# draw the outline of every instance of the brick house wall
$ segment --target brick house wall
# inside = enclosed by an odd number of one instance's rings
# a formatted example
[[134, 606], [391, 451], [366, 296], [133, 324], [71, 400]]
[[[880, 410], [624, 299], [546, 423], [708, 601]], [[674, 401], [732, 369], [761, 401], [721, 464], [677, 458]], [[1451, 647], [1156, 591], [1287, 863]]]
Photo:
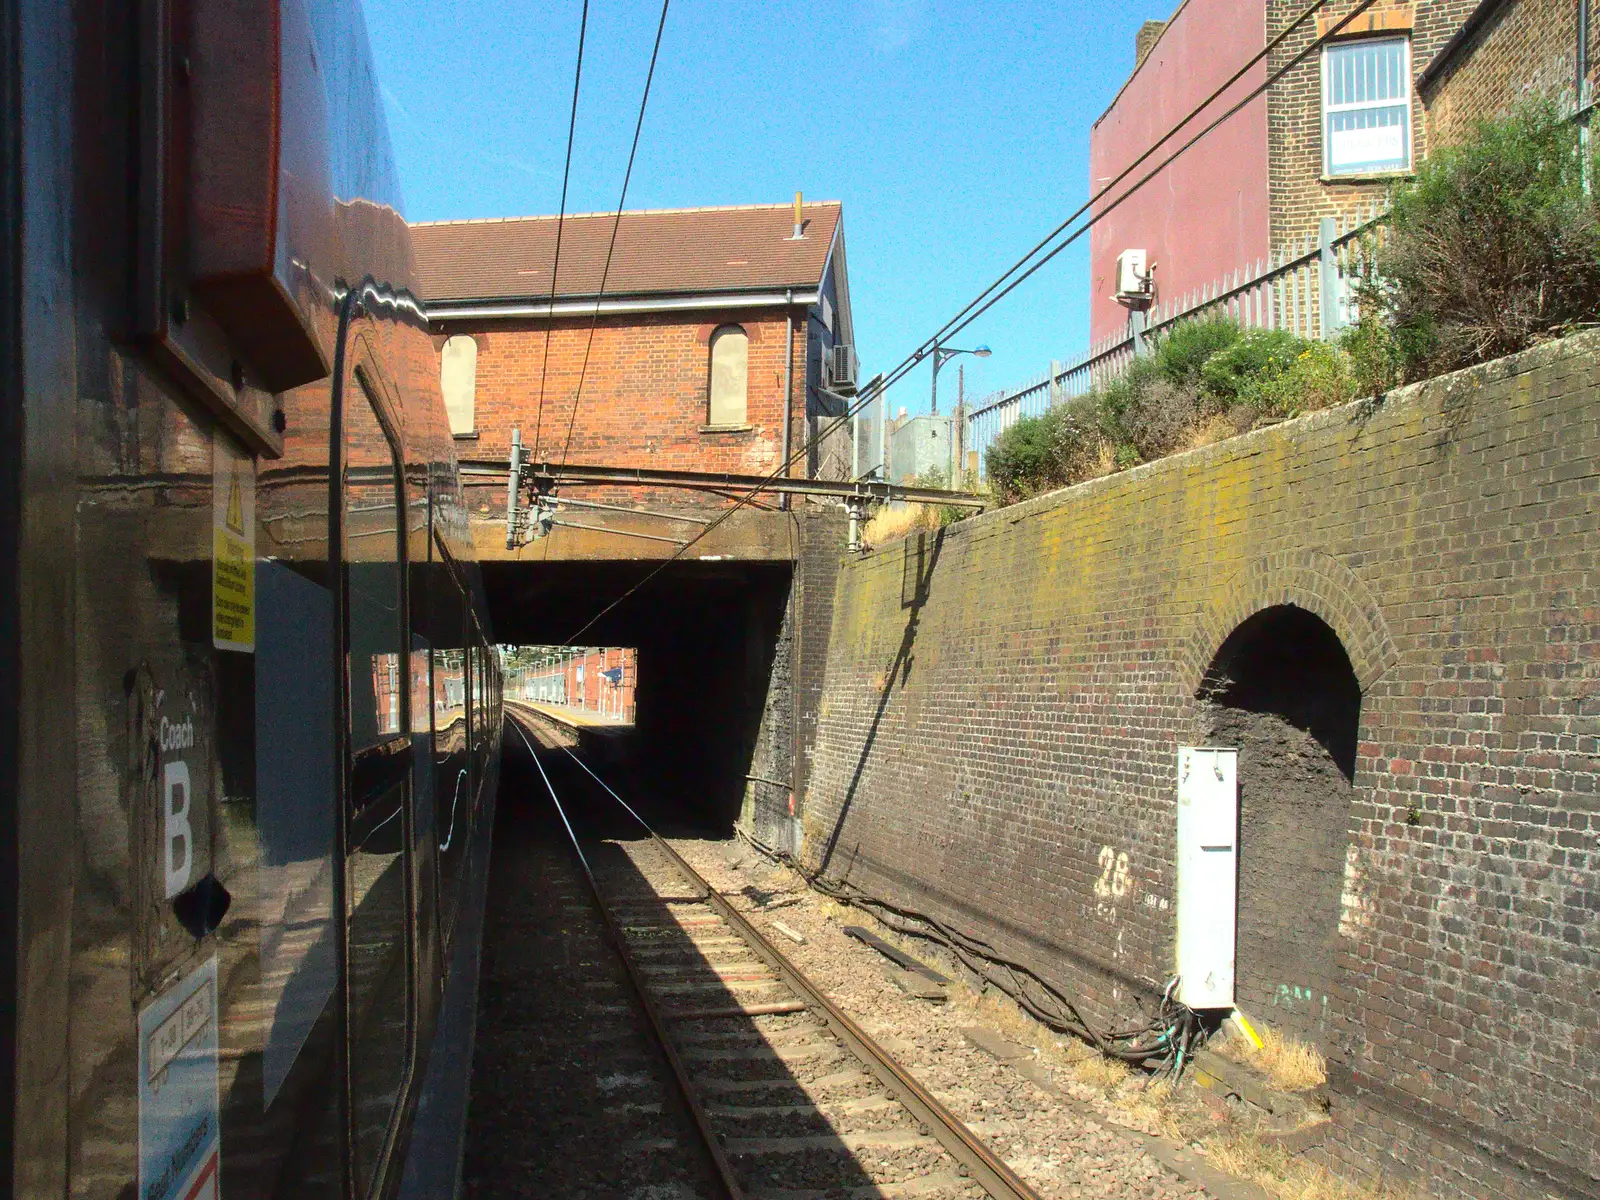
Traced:
[[[1322, 54], [1312, 53], [1108, 216], [1091, 231], [1091, 337], [1097, 339], [1122, 330], [1127, 313], [1110, 298], [1116, 256], [1123, 248], [1144, 247], [1156, 263], [1157, 297], [1169, 298], [1215, 284], [1238, 268], [1250, 269], [1274, 250], [1315, 238], [1321, 218], [1362, 216], [1409, 172], [1327, 178], [1323, 170]], [[1303, 0], [1189, 0], [1180, 5], [1091, 133], [1091, 190], [1098, 187], [1152, 143], [1258, 48], [1279, 35], [1306, 9]], [[1472, 0], [1417, 0], [1409, 5], [1386, 0], [1356, 17], [1339, 35], [1340, 40], [1409, 34], [1413, 78], [1447, 44], [1478, 5]], [[1355, 7], [1355, 0], [1337, 0], [1287, 38], [1192, 126], [1197, 129], [1286, 66]], [[1424, 103], [1412, 88], [1412, 162], [1420, 161], [1429, 146]]]
[[[1514, 0], [1500, 4], [1473, 36], [1453, 53], [1439, 76], [1420, 89], [1427, 108], [1428, 133], [1433, 145], [1446, 145], [1460, 140], [1480, 121], [1505, 114], [1526, 96], [1552, 97], [1570, 109], [1575, 102], [1576, 4], [1571, 0]], [[1600, 22], [1591, 23], [1589, 60], [1592, 64], [1600, 47]]]
[[[1272, 242], [1276, 246], [1315, 235], [1322, 217], [1360, 214], [1374, 201], [1381, 202], [1397, 178], [1405, 178], [1405, 172], [1325, 180], [1323, 172], [1322, 93], [1321, 55], [1313, 54], [1288, 72], [1268, 93], [1268, 152]], [[1411, 5], [1379, 5], [1364, 12], [1340, 36], [1373, 36], [1410, 29], [1412, 77], [1448, 42], [1475, 7], [1474, 0], [1421, 0]], [[1269, 55], [1269, 75], [1275, 73], [1354, 8], [1353, 0], [1331, 4]], [[1280, 34], [1305, 7], [1294, 0], [1267, 0], [1267, 38]], [[1412, 90], [1412, 163], [1425, 156], [1428, 145], [1422, 100]]]
[[[1600, 751], [1600, 580], [1595, 569], [1600, 335], [1587, 335], [1177, 456], [892, 545], [839, 568], [815, 748], [803, 804], [804, 858], [810, 866], [970, 933], [1057, 983], [1091, 1019], [1110, 1024], [1154, 997], [1173, 968], [1176, 747], [1215, 736], [1207, 686], [1232, 635], [1264, 612], [1295, 614], [1336, 636], [1359, 696], [1343, 836], [1314, 850], [1343, 886], [1318, 936], [1335, 946], [1325, 1026], [1334, 1129], [1325, 1156], [1356, 1171], [1413, 1175], [1443, 1196], [1594, 1196], [1600, 1189], [1594, 1098], [1600, 1091], [1600, 1033], [1593, 1016], [1600, 975]], [[1281, 762], [1307, 764], [1305, 735], [1289, 727]], [[1241, 752], [1241, 801], [1259, 779]], [[1268, 849], [1287, 861], [1308, 848], [1284, 843]], [[1260, 848], [1241, 831], [1243, 861]], [[1273, 1007], [1250, 1015], [1282, 1025]]]
[[[532, 461], [571, 462], [681, 470], [768, 473], [782, 462], [783, 442], [786, 320], [782, 310], [743, 311], [734, 308], [689, 316], [658, 314], [601, 317], [590, 340], [590, 320], [453, 322], [433, 339], [440, 348], [448, 336], [470, 334], [477, 343], [475, 435], [456, 438], [459, 458], [504, 463], [509, 455], [511, 429], [519, 427]], [[710, 336], [725, 323], [741, 325], [748, 337], [747, 421], [744, 429], [707, 429]], [[698, 491], [588, 488], [571, 490], [575, 497], [609, 503], [647, 503], [676, 508], [723, 508], [722, 498]], [[803, 446], [806, 430], [805, 407], [806, 321], [798, 309], [794, 323], [792, 397], [788, 406], [792, 450]], [[471, 488], [470, 504], [478, 515], [503, 512], [503, 482]]]
[[[813, 451], [807, 433], [822, 433], [828, 410], [843, 404], [824, 391], [824, 351], [836, 342], [854, 343], [841, 203], [805, 201], [797, 194], [793, 205], [756, 204], [421, 223], [412, 227], [419, 287], [425, 297], [460, 459], [495, 468], [507, 462], [511, 428], [519, 428], [532, 461], [751, 475], [778, 471], [788, 444], [792, 476], [834, 478], [851, 474], [850, 430], [844, 427]], [[739, 325], [747, 336], [747, 413], [736, 425], [731, 412], [710, 422], [711, 342], [717, 328]], [[701, 510], [725, 507], [730, 499], [687, 489], [598, 489], [568, 486], [573, 514], [582, 511], [580, 500]], [[496, 516], [505, 500], [491, 475], [468, 479], [475, 517]], [[590, 512], [622, 548], [624, 517]], [[443, 355], [451, 336], [472, 336], [474, 353]], [[636, 550], [657, 535], [634, 529]], [[473, 430], [464, 428], [470, 403]], [[595, 537], [574, 538], [592, 548]]]

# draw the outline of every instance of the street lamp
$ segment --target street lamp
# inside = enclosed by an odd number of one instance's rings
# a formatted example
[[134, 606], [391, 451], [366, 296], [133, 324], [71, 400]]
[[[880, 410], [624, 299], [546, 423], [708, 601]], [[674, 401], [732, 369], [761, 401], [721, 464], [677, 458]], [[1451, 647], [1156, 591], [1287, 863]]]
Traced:
[[986, 345], [982, 344], [972, 349], [962, 349], [942, 347], [935, 342], [932, 353], [932, 381], [931, 412], [936, 414], [938, 410], [937, 395], [937, 375], [942, 365], [951, 358], [964, 354], [970, 354], [980, 358], [988, 358], [993, 351]]

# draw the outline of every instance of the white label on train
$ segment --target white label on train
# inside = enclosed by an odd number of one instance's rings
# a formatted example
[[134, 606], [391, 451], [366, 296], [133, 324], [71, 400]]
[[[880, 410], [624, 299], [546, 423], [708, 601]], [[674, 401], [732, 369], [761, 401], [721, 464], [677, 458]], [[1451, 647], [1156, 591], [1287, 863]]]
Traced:
[[213, 641], [218, 649], [253, 652], [255, 641], [255, 462], [251, 456], [237, 452], [221, 432], [214, 434], [213, 519]]
[[171, 722], [164, 715], [159, 719], [158, 732], [159, 744], [162, 751], [176, 751], [194, 748], [195, 743], [194, 723], [192, 716], [187, 716], [180, 722]]
[[192, 782], [188, 766], [181, 760], [170, 760], [163, 765], [164, 862], [165, 896], [169, 901], [188, 887], [193, 865], [193, 837], [191, 817]]
[[217, 1200], [220, 1196], [220, 1143], [218, 1066], [217, 961], [214, 955], [145, 1008], [139, 1016], [139, 1200]]

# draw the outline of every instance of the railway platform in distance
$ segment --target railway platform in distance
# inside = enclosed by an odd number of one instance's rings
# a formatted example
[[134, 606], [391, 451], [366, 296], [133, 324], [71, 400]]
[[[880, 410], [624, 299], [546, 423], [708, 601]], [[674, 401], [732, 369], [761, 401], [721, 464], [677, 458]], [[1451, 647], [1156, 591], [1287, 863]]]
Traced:
[[603, 730], [632, 730], [633, 723], [620, 717], [545, 702], [515, 701], [521, 707], [538, 713], [551, 720], [576, 730], [590, 731]]

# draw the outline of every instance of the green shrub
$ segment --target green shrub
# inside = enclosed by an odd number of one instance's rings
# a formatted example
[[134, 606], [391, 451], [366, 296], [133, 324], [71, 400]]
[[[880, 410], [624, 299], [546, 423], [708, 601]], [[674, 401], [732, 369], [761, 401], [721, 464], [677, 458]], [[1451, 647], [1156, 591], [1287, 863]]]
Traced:
[[1246, 401], [1264, 416], [1290, 417], [1347, 402], [1355, 397], [1355, 385], [1347, 356], [1335, 346], [1320, 342], [1311, 342], [1285, 367], [1272, 366], [1249, 386]]
[[1092, 394], [1069, 400], [1036, 417], [1022, 417], [993, 440], [984, 457], [990, 486], [1008, 503], [1088, 478], [1097, 468], [1103, 443], [1096, 395]]
[[1051, 411], [1055, 418], [1054, 432], [1059, 471], [1056, 486], [1077, 482], [1090, 477], [1098, 471], [1105, 439], [1100, 419], [1098, 397], [1092, 393], [1070, 399]]
[[1184, 322], [1162, 337], [1157, 345], [1154, 356], [1162, 375], [1173, 384], [1197, 389], [1201, 383], [1201, 373], [1205, 362], [1217, 352], [1230, 346], [1240, 338], [1242, 332], [1238, 323], [1224, 316], [1212, 316]]
[[1057, 422], [1056, 409], [1039, 416], [1019, 418], [992, 441], [985, 453], [986, 472], [991, 484], [1000, 495], [1010, 501], [1032, 494], [1047, 487], [1057, 474], [1055, 426]]
[[1403, 364], [1388, 326], [1376, 316], [1365, 312], [1358, 322], [1341, 333], [1338, 345], [1347, 356], [1354, 396], [1373, 396], [1380, 395], [1401, 382]]
[[1122, 374], [1107, 382], [1091, 394], [1093, 398], [1094, 419], [1101, 436], [1114, 447], [1126, 445], [1132, 441], [1127, 423], [1128, 416], [1141, 392], [1161, 376], [1159, 368], [1153, 357], [1135, 357]]
[[1512, 353], [1600, 315], [1600, 225], [1594, 198], [1584, 194], [1578, 131], [1550, 101], [1529, 103], [1508, 118], [1481, 123], [1464, 143], [1435, 151], [1419, 165], [1415, 179], [1397, 188], [1393, 198], [1389, 235], [1377, 254], [1376, 273], [1360, 293], [1362, 310], [1381, 317], [1407, 378], [1420, 378]]
[[1122, 375], [1039, 416], [1019, 419], [991, 443], [985, 459], [989, 484], [1005, 504], [1093, 477], [1111, 463], [1120, 469], [1157, 459], [1185, 448], [1213, 412], [1233, 410], [1235, 432], [1247, 430], [1259, 414], [1287, 416], [1344, 402], [1356, 393], [1348, 357], [1335, 347], [1310, 342], [1283, 331], [1243, 331], [1231, 321], [1220, 319], [1192, 322], [1185, 337], [1170, 335], [1155, 354], [1134, 359]]
[[1206, 359], [1201, 371], [1202, 383], [1207, 392], [1224, 411], [1238, 403], [1253, 403], [1255, 391], [1264, 379], [1286, 372], [1310, 343], [1286, 330], [1258, 330], [1245, 331], [1236, 341]]
[[1102, 438], [1111, 445], [1117, 467], [1125, 467], [1164, 456], [1182, 447], [1202, 415], [1199, 394], [1192, 383], [1171, 381], [1152, 358], [1137, 360], [1125, 375], [1107, 385], [1097, 396], [1097, 422]]

